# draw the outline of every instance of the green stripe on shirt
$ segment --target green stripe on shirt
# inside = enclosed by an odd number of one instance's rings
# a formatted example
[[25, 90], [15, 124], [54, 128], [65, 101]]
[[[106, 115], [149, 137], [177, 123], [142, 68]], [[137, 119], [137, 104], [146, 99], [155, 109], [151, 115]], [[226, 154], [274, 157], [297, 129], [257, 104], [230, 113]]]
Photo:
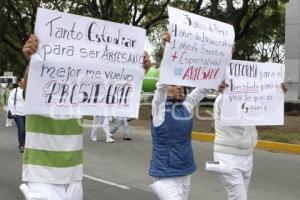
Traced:
[[64, 152], [58, 151], [48, 151], [42, 150], [30, 149], [26, 148], [23, 157], [23, 164], [42, 165], [40, 166], [54, 167], [61, 168], [72, 167], [77, 165], [82, 164], [83, 157], [82, 156], [82, 150], [74, 151], [68, 151]]
[[48, 134], [55, 135], [80, 135], [82, 132], [82, 127], [80, 126], [81, 120], [82, 119], [55, 119], [48, 117], [36, 115], [27, 115], [26, 118], [26, 131], [31, 132], [35, 132]]

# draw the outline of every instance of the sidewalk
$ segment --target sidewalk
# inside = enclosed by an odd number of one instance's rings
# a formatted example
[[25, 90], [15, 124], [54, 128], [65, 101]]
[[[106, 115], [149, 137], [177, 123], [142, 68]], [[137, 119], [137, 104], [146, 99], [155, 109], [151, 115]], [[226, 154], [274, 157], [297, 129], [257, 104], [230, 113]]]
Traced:
[[[300, 156], [300, 145], [294, 144], [289, 144], [277, 142], [267, 141], [262, 140], [258, 140], [258, 142], [256, 148], [259, 149], [266, 150], [274, 152], [289, 153], [295, 154], [299, 154]], [[205, 142], [213, 142], [215, 137], [215, 135], [214, 134], [195, 132], [193, 132], [192, 135], [192, 139], [196, 141]]]

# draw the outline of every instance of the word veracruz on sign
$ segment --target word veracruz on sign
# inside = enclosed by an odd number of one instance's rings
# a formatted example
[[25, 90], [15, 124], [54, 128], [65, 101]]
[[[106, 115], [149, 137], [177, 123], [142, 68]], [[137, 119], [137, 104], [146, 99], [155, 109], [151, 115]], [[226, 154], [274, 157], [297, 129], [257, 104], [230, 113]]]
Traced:
[[221, 112], [221, 124], [229, 126], [244, 126], [267, 125], [283, 125], [284, 119], [284, 93], [281, 84], [283, 83], [284, 79], [285, 66], [282, 64], [250, 62], [233, 60], [226, 69], [226, 81], [230, 86], [224, 91], [222, 111]]
[[201, 88], [212, 88], [217, 89], [219, 85], [224, 78], [225, 68], [229, 63], [231, 59], [232, 48], [234, 41], [234, 30], [232, 26], [218, 21], [197, 15], [170, 7], [168, 7], [169, 21], [169, 32], [171, 37], [170, 42], [166, 45], [163, 58], [161, 65], [160, 78], [161, 82], [166, 84], [190, 86]]
[[139, 102], [144, 71], [142, 66], [143, 62], [143, 51], [145, 40], [145, 30], [140, 28], [97, 19], [90, 18], [44, 9], [38, 9], [35, 33], [39, 40], [38, 52], [32, 57], [30, 65], [28, 87], [26, 97], [26, 113], [31, 114], [64, 115], [92, 115], [130, 117], [138, 117]]

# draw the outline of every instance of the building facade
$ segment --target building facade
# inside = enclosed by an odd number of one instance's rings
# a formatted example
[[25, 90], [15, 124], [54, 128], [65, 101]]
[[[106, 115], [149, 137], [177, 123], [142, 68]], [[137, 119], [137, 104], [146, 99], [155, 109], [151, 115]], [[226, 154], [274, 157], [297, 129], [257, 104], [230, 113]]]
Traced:
[[286, 7], [285, 37], [286, 53], [285, 63], [286, 67], [285, 79], [289, 86], [289, 90], [286, 96], [286, 100], [300, 100], [300, 11], [300, 0], [289, 0]]

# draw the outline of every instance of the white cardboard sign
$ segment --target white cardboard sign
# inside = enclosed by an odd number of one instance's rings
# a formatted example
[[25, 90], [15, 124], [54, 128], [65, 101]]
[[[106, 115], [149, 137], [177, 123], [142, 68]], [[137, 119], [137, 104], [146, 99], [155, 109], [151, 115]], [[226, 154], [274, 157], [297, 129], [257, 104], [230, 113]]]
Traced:
[[233, 60], [226, 69], [226, 82], [230, 86], [224, 91], [221, 115], [221, 124], [228, 126], [245, 126], [268, 125], [283, 125], [284, 121], [284, 93], [281, 85], [284, 81], [285, 66], [283, 64], [250, 62], [245, 61]]
[[169, 32], [171, 37], [170, 42], [166, 45], [163, 58], [161, 65], [160, 78], [161, 82], [166, 84], [190, 86], [192, 87], [217, 89], [222, 80], [224, 80], [225, 68], [231, 62], [232, 48], [234, 41], [234, 31], [233, 26], [225, 23], [204, 17], [191, 13], [170, 7], [168, 7], [169, 21]]
[[65, 13], [43, 9], [38, 9], [35, 29], [35, 33], [39, 40], [39, 44], [37, 52], [31, 58], [26, 98], [26, 113], [31, 114], [78, 115], [96, 115], [109, 116], [132, 117], [137, 118], [139, 107], [141, 89], [144, 72], [142, 65], [143, 61], [143, 51], [145, 40], [145, 30], [137, 27]]

